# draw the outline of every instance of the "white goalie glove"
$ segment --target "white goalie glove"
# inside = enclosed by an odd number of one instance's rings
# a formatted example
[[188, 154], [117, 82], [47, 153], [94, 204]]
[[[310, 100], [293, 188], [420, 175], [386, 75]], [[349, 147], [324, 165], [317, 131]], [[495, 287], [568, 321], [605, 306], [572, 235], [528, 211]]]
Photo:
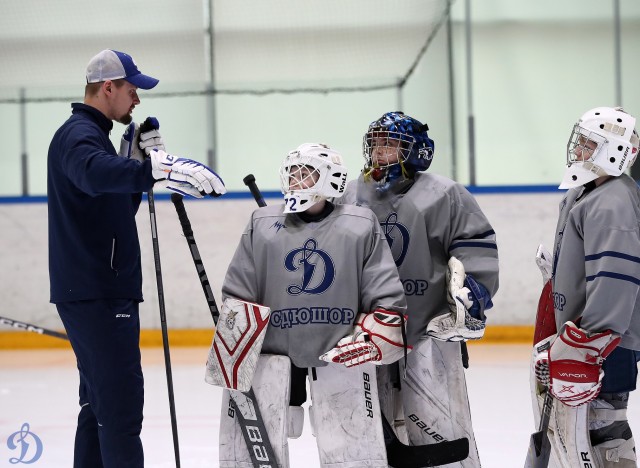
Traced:
[[447, 294], [450, 312], [436, 317], [430, 321], [427, 327], [427, 335], [442, 341], [457, 341], [476, 340], [482, 338], [485, 330], [485, 322], [470, 316], [469, 309], [473, 308], [473, 296], [469, 288], [465, 287], [465, 271], [464, 266], [456, 257], [451, 257], [448, 262], [447, 277]]
[[162, 150], [151, 150], [149, 154], [152, 165], [152, 176], [157, 180], [167, 179], [166, 188], [179, 193], [197, 198], [201, 198], [206, 194], [216, 196], [226, 193], [226, 189], [223, 181], [214, 171], [207, 166], [197, 161], [169, 154]]
[[[404, 329], [407, 317], [398, 312], [378, 309], [371, 313], [360, 313], [357, 318], [354, 333], [341, 339], [334, 348], [323, 354], [319, 358], [327, 362], [344, 364], [347, 368], [368, 362], [379, 365], [392, 363], [398, 360], [403, 356], [405, 348]], [[407, 349], [412, 349], [408, 345]]]

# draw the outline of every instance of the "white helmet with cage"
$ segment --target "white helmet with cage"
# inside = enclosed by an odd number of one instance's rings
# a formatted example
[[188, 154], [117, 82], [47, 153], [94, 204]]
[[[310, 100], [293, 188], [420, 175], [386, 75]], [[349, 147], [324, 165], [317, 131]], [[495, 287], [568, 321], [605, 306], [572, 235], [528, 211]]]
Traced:
[[282, 164], [280, 171], [281, 187], [285, 202], [284, 213], [297, 213], [302, 212], [321, 200], [341, 197], [345, 191], [347, 179], [347, 170], [344, 165], [342, 155], [324, 144], [316, 143], [304, 143], [294, 150], [289, 152]]
[[599, 107], [587, 111], [574, 126], [571, 136], [567, 145], [567, 167], [561, 184], [559, 188], [563, 189], [581, 186], [602, 176], [619, 176], [634, 163], [638, 154], [639, 142], [638, 134], [635, 129], [636, 118], [619, 108]]

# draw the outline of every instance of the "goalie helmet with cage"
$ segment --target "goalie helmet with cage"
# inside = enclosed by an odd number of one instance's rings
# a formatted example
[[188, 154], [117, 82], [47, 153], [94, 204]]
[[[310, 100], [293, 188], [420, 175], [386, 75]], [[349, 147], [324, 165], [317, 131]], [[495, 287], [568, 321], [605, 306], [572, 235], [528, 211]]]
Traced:
[[639, 138], [635, 127], [636, 119], [621, 108], [599, 107], [587, 111], [574, 126], [573, 130], [567, 145], [567, 167], [560, 188], [565, 189], [581, 186], [602, 176], [619, 176], [634, 163], [638, 154], [639, 144]]
[[398, 182], [407, 179], [413, 179], [416, 172], [427, 170], [432, 161], [434, 153], [434, 141], [428, 137], [428, 126], [401, 112], [387, 112], [377, 120], [371, 123], [368, 130], [363, 139], [363, 154], [366, 161], [364, 172], [365, 181], [373, 181], [378, 184], [378, 190], [386, 191]]
[[304, 143], [294, 150], [289, 152], [282, 164], [280, 171], [281, 186], [285, 202], [284, 213], [298, 213], [306, 210], [321, 200], [341, 197], [345, 191], [347, 179], [347, 170], [344, 165], [342, 155], [324, 144], [318, 143]]

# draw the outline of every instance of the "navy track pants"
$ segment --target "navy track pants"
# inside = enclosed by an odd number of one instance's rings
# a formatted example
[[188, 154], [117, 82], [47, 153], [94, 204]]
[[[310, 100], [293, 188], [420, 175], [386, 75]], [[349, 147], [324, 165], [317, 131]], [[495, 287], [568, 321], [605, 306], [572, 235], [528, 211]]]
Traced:
[[143, 417], [144, 389], [139, 343], [140, 327], [137, 301], [127, 299], [102, 299], [60, 303], [56, 305], [76, 356], [80, 379], [79, 397], [81, 409], [78, 418], [74, 455], [74, 468], [138, 468], [144, 466], [144, 458], [140, 435]]

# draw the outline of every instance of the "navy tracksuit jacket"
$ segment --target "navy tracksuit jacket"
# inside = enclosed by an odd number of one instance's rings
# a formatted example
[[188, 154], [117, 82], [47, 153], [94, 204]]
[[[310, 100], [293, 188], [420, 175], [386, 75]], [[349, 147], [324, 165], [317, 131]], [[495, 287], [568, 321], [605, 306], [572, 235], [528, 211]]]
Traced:
[[54, 134], [48, 153], [48, 197], [50, 300], [55, 303], [77, 357], [80, 376], [80, 411], [75, 443], [74, 467], [142, 467], [144, 463], [142, 447], [139, 436], [142, 424], [143, 396], [143, 380], [140, 360], [138, 303], [142, 301], [142, 281], [140, 251], [135, 216], [141, 201], [141, 192], [150, 190], [154, 183], [150, 161], [140, 162], [119, 156], [108, 137], [114, 123], [96, 109], [85, 104], [73, 103], [71, 116]]

